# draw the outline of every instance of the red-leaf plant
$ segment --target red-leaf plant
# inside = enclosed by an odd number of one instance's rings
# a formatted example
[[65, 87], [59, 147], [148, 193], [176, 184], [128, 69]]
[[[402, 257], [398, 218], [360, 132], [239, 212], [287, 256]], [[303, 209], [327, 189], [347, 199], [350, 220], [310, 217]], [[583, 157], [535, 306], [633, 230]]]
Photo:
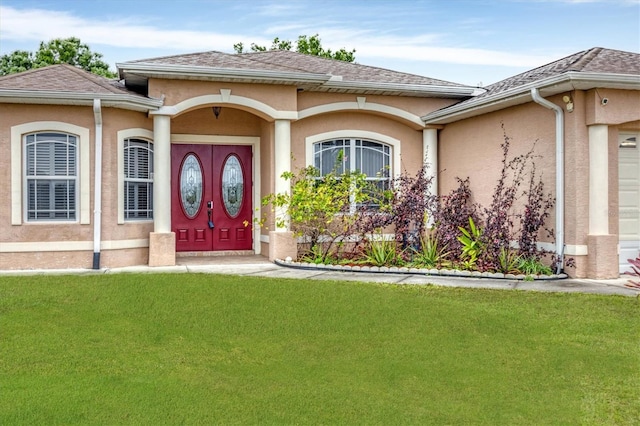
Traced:
[[[635, 259], [628, 259], [628, 261], [631, 265], [633, 272], [625, 272], [626, 275], [630, 275], [636, 277], [640, 277], [640, 256]], [[640, 290], [640, 281], [628, 280], [628, 283], [624, 286], [635, 289]]]

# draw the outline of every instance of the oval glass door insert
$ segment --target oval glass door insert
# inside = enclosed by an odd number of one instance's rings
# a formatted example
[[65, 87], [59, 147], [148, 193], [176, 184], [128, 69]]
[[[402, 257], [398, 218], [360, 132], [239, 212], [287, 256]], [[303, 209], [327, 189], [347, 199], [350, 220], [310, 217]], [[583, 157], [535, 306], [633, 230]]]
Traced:
[[180, 197], [184, 211], [188, 218], [192, 219], [196, 216], [200, 208], [202, 202], [203, 188], [203, 179], [202, 170], [199, 162], [197, 158], [194, 154], [188, 154], [183, 163], [180, 175]]
[[223, 167], [222, 176], [222, 196], [225, 209], [228, 215], [233, 218], [237, 217], [240, 211], [243, 199], [243, 174], [240, 162], [237, 156], [232, 154], [226, 160]]

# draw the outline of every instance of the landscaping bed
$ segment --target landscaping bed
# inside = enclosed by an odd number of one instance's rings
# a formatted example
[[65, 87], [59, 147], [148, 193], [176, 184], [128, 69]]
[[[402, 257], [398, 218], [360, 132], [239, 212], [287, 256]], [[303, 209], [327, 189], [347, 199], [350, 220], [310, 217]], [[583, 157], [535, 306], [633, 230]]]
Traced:
[[443, 276], [498, 279], [531, 281], [536, 280], [550, 280], [567, 279], [567, 274], [534, 275], [516, 274], [505, 274], [497, 272], [486, 272], [450, 269], [422, 268], [408, 267], [360, 265], [322, 264], [307, 262], [299, 262], [288, 259], [282, 260], [276, 258], [273, 262], [281, 266], [303, 269], [328, 270], [334, 270], [348, 272], [391, 273]]

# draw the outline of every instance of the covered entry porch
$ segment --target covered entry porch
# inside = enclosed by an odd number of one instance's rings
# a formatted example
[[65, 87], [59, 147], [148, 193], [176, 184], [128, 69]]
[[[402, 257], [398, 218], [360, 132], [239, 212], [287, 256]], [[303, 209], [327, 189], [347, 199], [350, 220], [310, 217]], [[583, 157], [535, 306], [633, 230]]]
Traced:
[[[254, 254], [263, 254], [266, 243], [272, 248], [270, 238], [262, 234], [260, 227], [254, 226], [254, 219], [262, 217], [260, 198], [268, 193], [288, 191], [288, 182], [280, 178], [283, 172], [291, 170], [291, 137], [290, 122], [297, 114], [289, 111], [280, 112], [261, 102], [231, 94], [231, 90], [222, 89], [219, 94], [191, 98], [172, 106], [165, 106], [151, 113], [153, 117], [154, 153], [154, 228], [149, 237], [149, 266], [173, 266], [178, 257], [187, 255]], [[287, 229], [277, 229], [273, 231], [288, 234]]]

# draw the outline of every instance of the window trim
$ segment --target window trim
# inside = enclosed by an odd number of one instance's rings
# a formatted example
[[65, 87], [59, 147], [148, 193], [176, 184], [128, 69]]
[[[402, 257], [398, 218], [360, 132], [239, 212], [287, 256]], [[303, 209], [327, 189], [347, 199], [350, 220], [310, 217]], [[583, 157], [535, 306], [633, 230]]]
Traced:
[[[391, 173], [388, 179], [393, 180], [400, 176], [401, 156], [401, 141], [386, 135], [375, 132], [359, 130], [339, 130], [312, 135], [305, 138], [306, 166], [315, 166], [314, 155], [314, 145], [318, 143], [339, 139], [346, 140], [353, 140], [357, 139], [384, 144], [391, 147], [391, 152], [390, 159]], [[351, 210], [355, 209], [355, 204], [352, 203]]]
[[[141, 128], [131, 128], [118, 131], [117, 134], [117, 194], [118, 198], [117, 207], [118, 211], [117, 220], [117, 224], [134, 223], [153, 223], [154, 219], [145, 219], [125, 220], [124, 205], [124, 199], [125, 195], [124, 190], [125, 177], [124, 160], [124, 145], [125, 139], [142, 139], [146, 140], [152, 144], [154, 144], [153, 131]], [[154, 156], [155, 154], [155, 144], [154, 146]]]
[[[90, 202], [91, 198], [90, 185], [90, 129], [63, 122], [53, 121], [40, 121], [11, 126], [11, 225], [62, 224], [76, 223], [85, 224], [90, 224]], [[27, 221], [27, 214], [25, 206], [26, 194], [26, 189], [23, 185], [26, 171], [24, 162], [23, 139], [27, 133], [56, 132], [71, 134], [78, 137], [78, 183], [77, 218], [71, 221]]]
[[[61, 222], [72, 223], [77, 222], [79, 211], [78, 199], [79, 193], [79, 143], [78, 136], [70, 133], [45, 131], [23, 134], [23, 156], [25, 168], [23, 172], [23, 187], [26, 195], [24, 202], [24, 220], [29, 223], [52, 222]], [[40, 207], [37, 199], [47, 193], [48, 201], [45, 212]], [[57, 193], [61, 184], [65, 191], [67, 200], [59, 199]], [[48, 163], [43, 166], [50, 170], [46, 176], [39, 173], [38, 169], [41, 163]], [[58, 210], [57, 206], [60, 201], [67, 205], [65, 210]], [[62, 165], [67, 173], [61, 176], [56, 173]], [[36, 182], [45, 183], [47, 190], [40, 190]], [[40, 146], [46, 147], [48, 154], [39, 154]], [[59, 156], [61, 147], [64, 152], [64, 157]], [[70, 192], [73, 192], [72, 201], [68, 197]], [[58, 218], [59, 213], [67, 217]], [[33, 199], [35, 205], [30, 205]]]
[[401, 168], [401, 141], [383, 134], [375, 132], [359, 130], [339, 130], [312, 135], [305, 138], [306, 166], [314, 166], [314, 144], [321, 142], [338, 139], [362, 139], [389, 145], [391, 148], [391, 163], [392, 173], [390, 177], [392, 179], [399, 177]]

